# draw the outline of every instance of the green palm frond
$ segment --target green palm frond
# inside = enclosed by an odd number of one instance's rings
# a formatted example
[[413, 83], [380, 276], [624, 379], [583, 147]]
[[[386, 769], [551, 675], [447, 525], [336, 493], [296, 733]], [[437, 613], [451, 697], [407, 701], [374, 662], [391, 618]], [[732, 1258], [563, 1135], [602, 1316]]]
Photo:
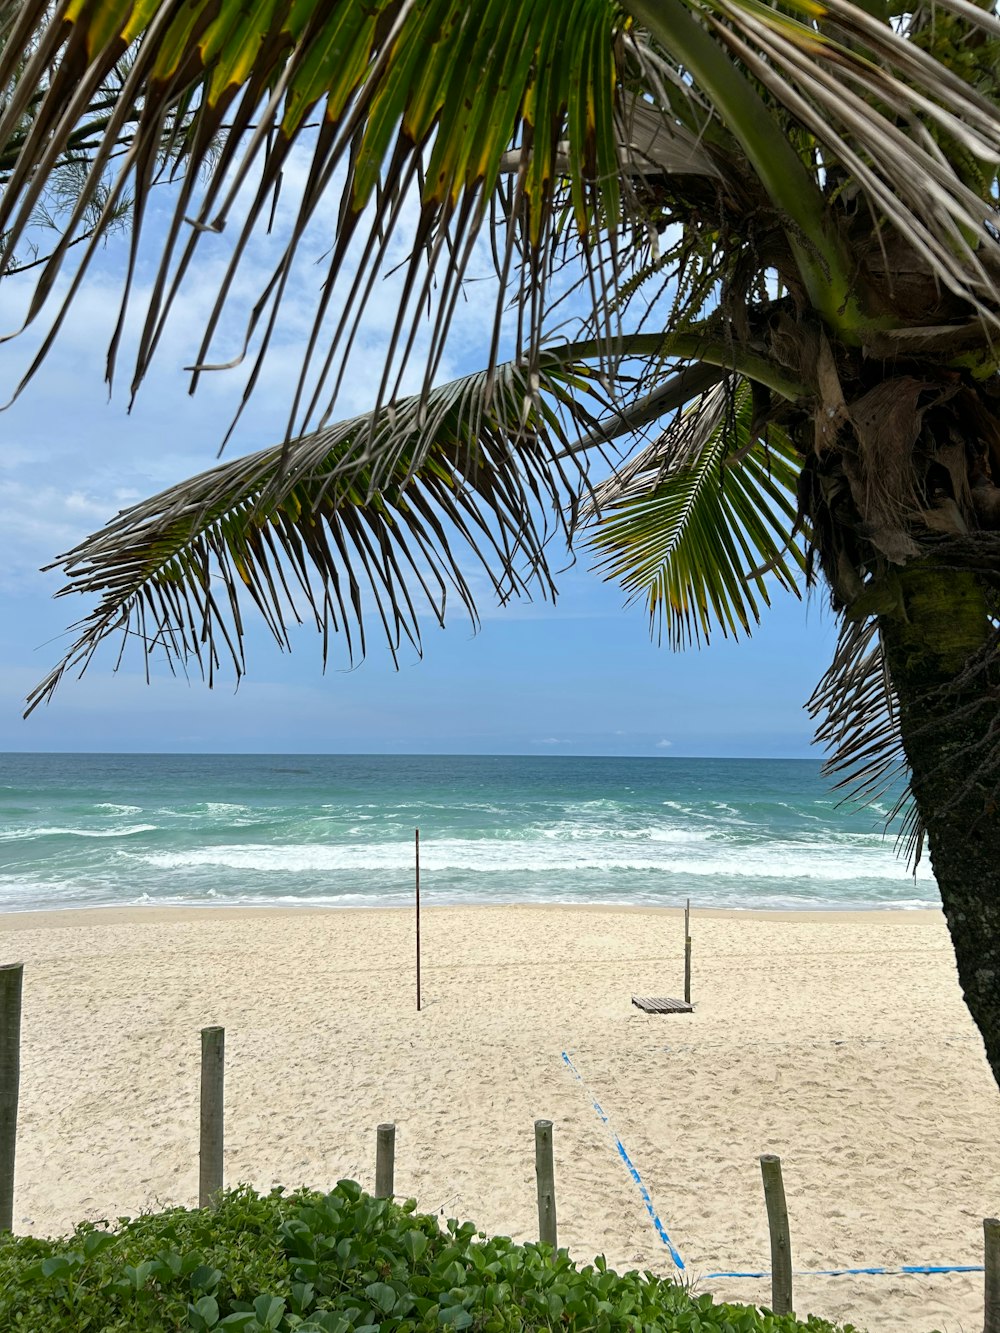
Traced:
[[[112, 112], [121, 95], [130, 69], [127, 53], [111, 65], [104, 79], [95, 83], [89, 103], [81, 110], [77, 123], [50, 167], [43, 193], [29, 220], [29, 233], [22, 236], [22, 253], [12, 253], [6, 271], [11, 274], [45, 264], [58, 235], [84, 195], [87, 203], [75, 218], [76, 233], [72, 245], [83, 244], [98, 228], [106, 238], [116, 231], [123, 231], [133, 203], [130, 193], [121, 194], [115, 204], [108, 203], [114, 176], [114, 163], [127, 152], [143, 109], [136, 104], [122, 124], [102, 179], [91, 176], [94, 155], [105, 137]], [[0, 87], [0, 114], [4, 114], [15, 96], [23, 107], [19, 121], [10, 120], [10, 131], [0, 155], [0, 193], [6, 191], [47, 94], [47, 82], [32, 84], [31, 62], [35, 46], [22, 50], [10, 48], [11, 34], [21, 8], [21, 0], [0, 0], [0, 55], [5, 71], [5, 82]], [[190, 109], [180, 106], [168, 125], [159, 148], [160, 159], [166, 162], [190, 118]], [[56, 5], [50, 0], [49, 11], [54, 14]]]
[[795, 535], [797, 456], [782, 432], [771, 425], [766, 441], [751, 434], [753, 403], [748, 385], [717, 384], [675, 420], [657, 440], [608, 481], [597, 487], [587, 509], [593, 524], [587, 540], [598, 556], [597, 568], [606, 580], [618, 579], [632, 600], [645, 599], [654, 628], [675, 648], [707, 640], [716, 625], [724, 635], [746, 633], [759, 618], [760, 604], [770, 604], [765, 575], [770, 573], [782, 587], [797, 593], [797, 576], [806, 559]]
[[[230, 0], [65, 0], [53, 18], [46, 0], [24, 0], [8, 47], [33, 46], [33, 55], [0, 116], [0, 152], [18, 124], [31, 86], [47, 89], [0, 201], [0, 273], [45, 189], [49, 172], [89, 96], [126, 49], [133, 63], [92, 168], [95, 188], [121, 125], [140, 104], [142, 117], [107, 203], [113, 208], [131, 180], [135, 196], [132, 256], [121, 307], [124, 319], [163, 127], [181, 104], [195, 104], [172, 221], [160, 249], [154, 295], [141, 329], [132, 388], [142, 379], [197, 246], [231, 224], [238, 234], [195, 358], [194, 376], [217, 361], [211, 344], [250, 238], [269, 227], [271, 201], [295, 148], [310, 158], [286, 241], [248, 321], [243, 354], [256, 336], [255, 368], [266, 352], [298, 248], [322, 201], [339, 197], [338, 220], [295, 403], [301, 408], [312, 360], [333, 366], [365, 304], [389, 239], [407, 221], [411, 254], [387, 364], [434, 297], [439, 327], [428, 354], [429, 387], [455, 300], [499, 182], [512, 168], [503, 159], [511, 148], [521, 152], [507, 206], [515, 229], [500, 248], [501, 270], [525, 261], [536, 282], [543, 282], [555, 213], [552, 198], [565, 178], [576, 232], [586, 239], [598, 218], [617, 220], [620, 210], [616, 45], [624, 18], [611, 0], [525, 0], [420, 0], [332, 0]], [[350, 292], [333, 317], [332, 347], [321, 339], [336, 280], [362, 254]], [[63, 245], [42, 272], [26, 322], [37, 317], [66, 255]], [[66, 300], [71, 300], [100, 238], [85, 253]], [[0, 89], [7, 84], [10, 60], [0, 52]], [[319, 390], [298, 415], [312, 419]], [[107, 372], [113, 376], [119, 338], [116, 333]], [[398, 395], [385, 381], [378, 402]], [[243, 190], [252, 198], [244, 217]]]
[[462, 568], [478, 562], [501, 602], [535, 584], [543, 595], [554, 595], [546, 549], [557, 538], [564, 558], [586, 483], [579, 466], [558, 461], [573, 432], [590, 428], [607, 401], [588, 366], [548, 352], [534, 371], [504, 362], [492, 377], [483, 371], [294, 441], [222, 465], [127, 510], [58, 561], [70, 579], [63, 592], [99, 597], [97, 607], [77, 625], [78, 637], [64, 658], [29, 697], [29, 710], [49, 698], [68, 669], [84, 670], [97, 646], [111, 634], [136, 637], [148, 662], [162, 656], [171, 667], [194, 660], [211, 683], [224, 655], [239, 677], [243, 672], [244, 608], [254, 604], [280, 646], [288, 647], [288, 625], [301, 620], [296, 605], [304, 605], [322, 635], [325, 664], [331, 632], [342, 634], [349, 661], [365, 655], [368, 623], [380, 624], [394, 657], [405, 642], [419, 651], [423, 617], [443, 624], [448, 596], [455, 593], [475, 622], [475, 602]]
[[[797, 0], [780, 7], [749, 0], [373, 0], [21, 0], [0, 55], [0, 156], [13, 154], [0, 201], [0, 273], [4, 272], [96, 94], [127, 52], [128, 73], [89, 162], [89, 175], [62, 242], [40, 271], [25, 323], [34, 322], [52, 295], [56, 317], [26, 378], [39, 366], [105, 232], [100, 221], [67, 291], [53, 297], [62, 265], [96, 198], [108, 224], [126, 196], [132, 194], [133, 245], [107, 371], [111, 378], [141, 247], [150, 185], [160, 177], [163, 141], [176, 146], [176, 200], [166, 238], [156, 237], [152, 295], [138, 333], [132, 390], [143, 378], [198, 249], [228, 226], [235, 233], [213, 304], [196, 344], [193, 374], [248, 359], [249, 393], [277, 328], [295, 258], [324, 201], [338, 205], [324, 282], [319, 288], [288, 429], [301, 432], [335, 395], [346, 354], [392, 239], [407, 231], [404, 291], [376, 402], [392, 401], [416, 325], [434, 307], [424, 390], [433, 382], [454, 306], [481, 235], [499, 208], [508, 229], [493, 248], [502, 288], [495, 310], [494, 358], [502, 312], [515, 286], [528, 355], [540, 349], [555, 258], [572, 242], [589, 265], [604, 266], [593, 292], [613, 286], [620, 230], [678, 219], [684, 227], [721, 209], [768, 218], [780, 231], [813, 308], [850, 343], [898, 322], [883, 302], [868, 300], [842, 220], [830, 207], [829, 172], [846, 172], [877, 227], [888, 223], [944, 286], [994, 324], [1000, 250], [989, 227], [1000, 142], [996, 95], [988, 80], [952, 68], [966, 35], [997, 45], [1000, 22], [963, 0], [942, 2], [952, 32], [940, 58], [909, 19], [885, 23], [847, 0]], [[218, 347], [221, 320], [252, 239], [268, 230], [273, 198], [296, 150], [306, 158], [288, 227], [231, 358]], [[108, 169], [127, 132], [128, 149], [108, 184]], [[704, 187], [692, 204], [690, 179]]]

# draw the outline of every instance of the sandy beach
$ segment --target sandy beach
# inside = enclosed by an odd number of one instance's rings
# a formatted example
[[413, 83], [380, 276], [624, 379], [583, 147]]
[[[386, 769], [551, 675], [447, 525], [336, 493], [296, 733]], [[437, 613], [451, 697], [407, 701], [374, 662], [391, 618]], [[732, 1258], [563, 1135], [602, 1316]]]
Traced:
[[[373, 1187], [376, 1124], [397, 1123], [396, 1192], [432, 1209], [523, 1240], [536, 1235], [532, 1121], [554, 1120], [559, 1240], [581, 1261], [603, 1251], [612, 1266], [677, 1271], [614, 1141], [620, 1139], [690, 1279], [726, 1298], [767, 1303], [767, 1281], [705, 1278], [711, 1272], [769, 1268], [768, 1243], [758, 1156], [769, 1151], [782, 1157], [796, 1269], [981, 1263], [982, 1218], [1000, 1212], [999, 1097], [961, 997], [944, 919], [936, 912], [758, 914], [694, 912], [694, 1015], [650, 1017], [631, 1006], [631, 994], [682, 994], [682, 916], [676, 911], [486, 907], [432, 909], [423, 913], [423, 1011], [415, 1011], [413, 917], [404, 911], [122, 910], [9, 915], [0, 921], [0, 961], [25, 963], [22, 1068], [15, 1229], [51, 1235], [78, 1221], [197, 1201], [199, 1029], [217, 1023], [227, 1030], [227, 1181], [326, 1187], [345, 1175]], [[969, 1333], [982, 1322], [982, 1274], [797, 1276], [795, 1310], [852, 1322], [875, 1333]]]

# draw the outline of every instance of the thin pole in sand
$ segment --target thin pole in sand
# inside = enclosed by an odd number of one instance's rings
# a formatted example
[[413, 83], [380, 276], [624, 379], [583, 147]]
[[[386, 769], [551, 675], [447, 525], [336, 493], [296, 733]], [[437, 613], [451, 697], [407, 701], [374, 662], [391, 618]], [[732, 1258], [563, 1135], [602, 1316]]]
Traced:
[[415, 905], [416, 927], [416, 1006], [418, 1013], [421, 1009], [421, 971], [420, 916], [420, 842], [419, 827], [415, 831]]
[[217, 1195], [223, 1187], [224, 1115], [224, 1028], [216, 1026], [201, 1029], [200, 1155], [199, 1186], [199, 1207], [203, 1208], [213, 1206]]
[[690, 899], [686, 899], [684, 919], [685, 929], [685, 961], [684, 984], [684, 999], [687, 1004], [691, 1004], [691, 947], [692, 943], [690, 933]]
[[774, 1313], [780, 1315], [792, 1313], [792, 1267], [789, 1225], [779, 1157], [774, 1155], [761, 1155], [760, 1160], [770, 1236], [772, 1293], [771, 1306]]
[[13, 1227], [13, 1203], [17, 1115], [19, 1092], [21, 1012], [23, 963], [0, 966], [0, 1231], [11, 1231]]
[[535, 1160], [540, 1242], [557, 1247], [557, 1226], [554, 1179], [552, 1124], [551, 1120], [535, 1120]]
[[392, 1198], [394, 1193], [394, 1169], [395, 1123], [382, 1123], [377, 1128], [375, 1194], [378, 1199]]
[[993, 1218], [984, 1219], [985, 1256], [984, 1260], [985, 1274], [984, 1333], [1000, 1333], [1000, 1220]]

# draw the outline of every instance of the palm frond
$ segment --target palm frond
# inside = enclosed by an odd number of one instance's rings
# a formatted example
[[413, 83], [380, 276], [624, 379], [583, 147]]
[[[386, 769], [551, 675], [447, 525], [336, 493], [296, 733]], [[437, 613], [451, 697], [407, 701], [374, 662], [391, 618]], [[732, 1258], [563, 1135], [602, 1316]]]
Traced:
[[[194, 105], [172, 221], [160, 249], [152, 298], [139, 335], [132, 390], [144, 375], [197, 247], [232, 223], [238, 233], [195, 357], [193, 385], [203, 370], [221, 364], [212, 342], [251, 237], [269, 225], [270, 201], [295, 148], [310, 157], [286, 241], [249, 317], [238, 362], [254, 348], [248, 384], [252, 386], [274, 332], [296, 253], [321, 204], [339, 196], [335, 234], [289, 422], [314, 420], [324, 389], [343, 369], [343, 356], [394, 234], [413, 213], [403, 293], [378, 402], [398, 397], [394, 352], [405, 348], [433, 293], [438, 323], [427, 356], [425, 391], [433, 380], [453, 307], [510, 149], [522, 151], [509, 204], [512, 229], [498, 258], [502, 272], [523, 261], [533, 285], [544, 285], [554, 218], [553, 198], [565, 175], [574, 228], [586, 239], [599, 218], [618, 219], [620, 144], [616, 126], [616, 40], [624, 20], [612, 0], [528, 0], [514, 5], [505, 0], [383, 0], [306, 4], [285, 0], [219, 5], [216, 0], [63, 0], [52, 15], [48, 0], [24, 0], [8, 48], [0, 54], [0, 88], [6, 86], [15, 42], [30, 38], [31, 58], [0, 118], [0, 152], [20, 123], [25, 90], [47, 89], [0, 198], [0, 273], [4, 270], [93, 91], [127, 48], [132, 66], [91, 167], [95, 191], [120, 130], [139, 104], [142, 114], [107, 201], [108, 216], [131, 183], [135, 193], [132, 255], [107, 371], [113, 377], [119, 339], [142, 238], [145, 203], [165, 125], [181, 105]], [[90, 195], [86, 188], [61, 246], [41, 271], [26, 322], [35, 319], [51, 291]], [[28, 376], [36, 371], [102, 237], [97, 229]], [[350, 289], [325, 326], [337, 280], [362, 255]], [[531, 327], [526, 342], [537, 349], [540, 327]]]
[[[616, 134], [620, 169], [627, 176], [672, 174], [716, 178], [721, 177], [720, 167], [698, 135], [681, 123], [665, 117], [653, 102], [632, 93], [620, 96], [615, 109]], [[500, 171], [516, 175], [532, 156], [530, 148], [516, 148], [503, 153]], [[558, 145], [556, 163], [561, 174], [567, 175], [572, 167], [568, 141]]]
[[[111, 113], [121, 95], [130, 68], [127, 52], [112, 64], [105, 79], [94, 86], [91, 98], [50, 168], [44, 189], [29, 220], [29, 232], [22, 236], [23, 254], [12, 254], [6, 272], [15, 273], [47, 264], [50, 248], [58, 243], [45, 233], [62, 233], [64, 224], [85, 195], [87, 201], [75, 220], [76, 232], [70, 245], [81, 245], [99, 228], [105, 238], [118, 230], [125, 230], [124, 222], [131, 214], [133, 202], [130, 193], [121, 194], [115, 204], [109, 202], [115, 162], [126, 153], [142, 111], [141, 105], [132, 106], [131, 115], [123, 121], [102, 177], [91, 176], [94, 155], [105, 136]], [[47, 84], [32, 85], [29, 67], [38, 44], [37, 33], [26, 50], [17, 46], [13, 33], [23, 6], [20, 0], [0, 2], [0, 54], [7, 82], [0, 86], [0, 115], [8, 115], [11, 129], [0, 155], [0, 192], [6, 192], [20, 156], [46, 98]], [[164, 164], [170, 158], [189, 121], [189, 109], [178, 108], [157, 151]], [[19, 119], [10, 114], [12, 102], [22, 107]], [[50, 1], [49, 12], [54, 13], [56, 5]]]
[[822, 771], [836, 778], [835, 788], [843, 792], [843, 800], [871, 806], [889, 792], [894, 802], [885, 820], [886, 829], [899, 819], [898, 841], [914, 869], [920, 857], [926, 832], [910, 790], [909, 768], [903, 748], [897, 703], [883, 652], [876, 618], [843, 619], [833, 659], [806, 706], [811, 716], [820, 719], [814, 739], [829, 752]]
[[613, 413], [599, 420], [592, 431], [573, 443], [567, 452], [578, 453], [599, 447], [626, 434], [635, 434], [651, 424], [678, 410], [726, 378], [727, 371], [723, 368], [703, 361], [682, 367], [647, 393], [629, 402], [616, 406]]
[[760, 604], [770, 604], [765, 574], [772, 574], [780, 586], [797, 593], [797, 574], [806, 560], [795, 534], [797, 456], [780, 429], [770, 426], [766, 440], [752, 433], [753, 401], [748, 384], [726, 382], [709, 389], [626, 467], [597, 487], [586, 510], [593, 523], [587, 540], [598, 555], [597, 567], [605, 579], [618, 579], [632, 599], [644, 598], [654, 625], [674, 648], [707, 640], [716, 625], [724, 635], [746, 633], [759, 618]]
[[[712, 0], [715, 33], [732, 53], [823, 147], [825, 160], [845, 171], [879, 217], [885, 218], [944, 286], [970, 303], [990, 326], [1000, 322], [995, 296], [1000, 263], [1000, 246], [987, 224], [993, 211], [996, 163], [1000, 158], [999, 105], [902, 32], [877, 20], [849, 0], [832, 0], [817, 6], [809, 0], [796, 0], [805, 21], [799, 22], [754, 0]], [[1000, 24], [989, 14], [978, 24], [1000, 36]], [[986, 170], [969, 173], [968, 166], [979, 162]]]
[[576, 463], [565, 469], [555, 456], [580, 428], [589, 429], [608, 401], [587, 366], [549, 353], [535, 371], [505, 362], [492, 376], [483, 371], [302, 438], [224, 464], [125, 511], [58, 561], [70, 579], [63, 592], [99, 597], [96, 608], [76, 626], [79, 635], [63, 659], [29, 697], [29, 711], [50, 697], [68, 669], [84, 670], [99, 644], [114, 633], [137, 640], [148, 664], [160, 656], [172, 667], [193, 660], [211, 682], [225, 655], [238, 676], [243, 673], [244, 611], [247, 601], [257, 608], [278, 644], [289, 646], [288, 626], [300, 619], [297, 605], [304, 605], [323, 636], [324, 663], [331, 633], [342, 633], [349, 661], [365, 655], [369, 621], [380, 624], [394, 657], [405, 642], [419, 652], [423, 617], [443, 624], [448, 596], [454, 593], [475, 621], [477, 609], [462, 567], [471, 559], [483, 566], [501, 602], [534, 586], [554, 596], [546, 549], [557, 538], [564, 558], [586, 481]]
[[[946, 287], [973, 304], [987, 323], [998, 323], [994, 296], [1000, 249], [987, 226], [1000, 139], [996, 101], [949, 66], [945, 45], [938, 60], [901, 26], [879, 21], [848, 0], [796, 0], [786, 9], [750, 0], [706, 0], [694, 8], [702, 22], [693, 24], [683, 0], [634, 0], [631, 7], [665, 48], [674, 51], [682, 40], [693, 82], [708, 93], [776, 205], [799, 231], [789, 237], [811, 300], [832, 326], [855, 339], [878, 312], [856, 303], [850, 268], [817, 178], [782, 134], [807, 134], [822, 166], [843, 169], [872, 208], [873, 218], [886, 218]], [[964, 34], [970, 25], [1000, 31], [992, 14], [981, 21], [965, 18]], [[968, 165], [975, 161], [986, 164], [970, 185]]]
[[[132, 194], [133, 244], [107, 370], [112, 379], [141, 248], [149, 187], [160, 175], [160, 145], [176, 145], [177, 197], [137, 339], [132, 392], [146, 373], [198, 248], [228, 227], [236, 234], [193, 360], [193, 387], [205, 370], [247, 361], [249, 395], [279, 324], [293, 266], [308, 230], [336, 202], [336, 222], [289, 415], [289, 435], [302, 431], [335, 400], [350, 343], [393, 239], [407, 232], [403, 292], [376, 402], [393, 400], [418, 322], [434, 307], [423, 390], [433, 383], [454, 307], [481, 235], [499, 208], [508, 229], [494, 249], [500, 284], [492, 359], [510, 286], [515, 286], [523, 352], [535, 357], [542, 344], [555, 255], [569, 245], [600, 274], [589, 278], [595, 303], [613, 321], [608, 292], [616, 281], [619, 233], [635, 222], [642, 234], [665, 180], [698, 178], [721, 209], [764, 211], [782, 230], [815, 310], [854, 344], [895, 320], [856, 283], [856, 262], [823, 180], [833, 168], [849, 173], [878, 228], [887, 221], [943, 284], [994, 325], [1000, 249], [989, 227], [1000, 140], [996, 99], [980, 77], [967, 78], [903, 23], [882, 22], [847, 0], [798, 0], [779, 8], [753, 0], [577, 0], [432, 0], [228, 1], [208, 0], [22, 0], [0, 55], [0, 161], [11, 160], [0, 202], [0, 272], [5, 272], [59, 162], [125, 52], [128, 73], [89, 158], [89, 173], [61, 244], [40, 271], [25, 323], [39, 317], [95, 200], [105, 200], [68, 292], [54, 299], [55, 319], [25, 377], [39, 367], [117, 208]], [[295, 151], [309, 160], [277, 256], [233, 348], [220, 349], [221, 320], [252, 239], [270, 226], [272, 200]], [[953, 49], [974, 29], [995, 44], [1000, 26], [993, 15], [961, 0], [940, 6], [955, 29]], [[679, 208], [695, 226], [698, 213], [682, 187]], [[643, 198], [635, 180], [649, 177], [658, 185]], [[107, 183], [114, 155], [126, 140], [129, 148]]]

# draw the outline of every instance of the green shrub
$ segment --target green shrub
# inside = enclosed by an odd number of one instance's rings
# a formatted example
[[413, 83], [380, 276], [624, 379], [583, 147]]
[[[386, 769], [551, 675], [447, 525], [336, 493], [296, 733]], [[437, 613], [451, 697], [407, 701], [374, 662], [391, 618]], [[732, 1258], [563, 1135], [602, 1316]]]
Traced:
[[476, 1333], [514, 1333], [518, 1330], [558, 1330], [570, 1333], [787, 1333], [834, 1333], [833, 1326], [819, 1319], [799, 1320], [712, 1301], [649, 1273], [615, 1274], [602, 1259], [581, 1268], [543, 1244], [516, 1245], [506, 1237], [487, 1239], [471, 1225], [450, 1221], [443, 1230], [435, 1217], [417, 1214], [412, 1201], [402, 1206], [366, 1196], [355, 1182], [343, 1181], [327, 1196], [305, 1191], [261, 1197], [245, 1187], [225, 1193], [216, 1210], [172, 1210], [121, 1221], [116, 1229], [84, 1224], [69, 1238], [54, 1241], [0, 1236], [0, 1329], [36, 1333], [208, 1333], [209, 1329], [233, 1333], [411, 1333], [469, 1329]]

